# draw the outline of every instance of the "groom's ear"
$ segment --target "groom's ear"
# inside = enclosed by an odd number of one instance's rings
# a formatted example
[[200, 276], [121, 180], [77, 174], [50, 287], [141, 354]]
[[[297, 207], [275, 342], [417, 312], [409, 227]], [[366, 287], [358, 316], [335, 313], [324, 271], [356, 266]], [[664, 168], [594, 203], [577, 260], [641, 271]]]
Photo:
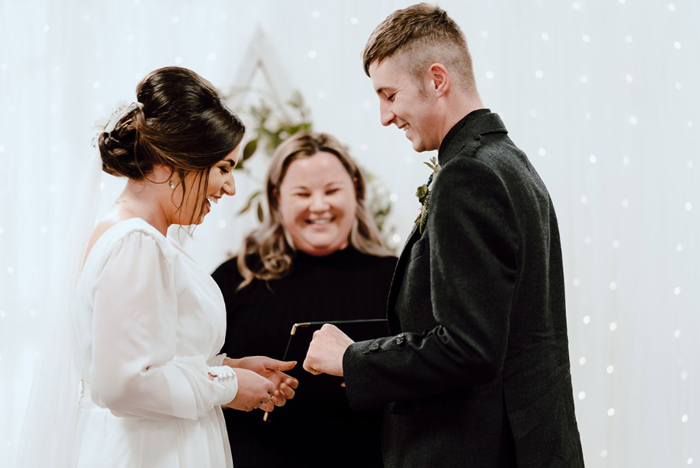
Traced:
[[436, 97], [443, 97], [449, 90], [451, 86], [451, 76], [447, 68], [442, 63], [433, 63], [428, 70], [428, 74], [430, 85], [430, 91], [434, 92]]

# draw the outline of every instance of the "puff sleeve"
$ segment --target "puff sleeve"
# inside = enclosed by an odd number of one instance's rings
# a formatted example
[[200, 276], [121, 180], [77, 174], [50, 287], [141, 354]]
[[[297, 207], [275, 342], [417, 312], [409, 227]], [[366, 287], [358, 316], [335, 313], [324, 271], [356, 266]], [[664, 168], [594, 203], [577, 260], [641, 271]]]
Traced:
[[219, 356], [207, 363], [205, 356], [176, 357], [178, 304], [173, 265], [155, 238], [147, 233], [138, 231], [127, 234], [114, 248], [98, 278], [95, 286], [92, 331], [92, 364], [90, 368], [91, 396], [96, 405], [108, 409], [117, 416], [150, 419], [164, 419], [171, 418], [198, 419], [217, 406], [230, 402], [237, 393], [237, 381], [234, 371], [211, 382], [208, 375], [211, 364], [220, 366]]

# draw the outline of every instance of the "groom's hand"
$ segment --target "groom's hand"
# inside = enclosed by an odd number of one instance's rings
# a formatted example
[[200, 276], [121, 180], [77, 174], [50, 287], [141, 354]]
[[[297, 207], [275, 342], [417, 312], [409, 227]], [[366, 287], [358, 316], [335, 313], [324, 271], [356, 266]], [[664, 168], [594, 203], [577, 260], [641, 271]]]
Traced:
[[329, 324], [325, 324], [318, 330], [314, 334], [302, 367], [307, 371], [315, 375], [323, 373], [343, 377], [343, 356], [347, 348], [354, 343], [348, 336], [335, 326]]
[[298, 380], [282, 372], [293, 369], [296, 365], [296, 361], [281, 361], [264, 356], [251, 356], [239, 359], [232, 359], [226, 358], [223, 364], [235, 368], [240, 368], [250, 370], [271, 381], [275, 387], [273, 401], [276, 406], [284, 406], [287, 400], [294, 398], [295, 394], [295, 390], [299, 384]]

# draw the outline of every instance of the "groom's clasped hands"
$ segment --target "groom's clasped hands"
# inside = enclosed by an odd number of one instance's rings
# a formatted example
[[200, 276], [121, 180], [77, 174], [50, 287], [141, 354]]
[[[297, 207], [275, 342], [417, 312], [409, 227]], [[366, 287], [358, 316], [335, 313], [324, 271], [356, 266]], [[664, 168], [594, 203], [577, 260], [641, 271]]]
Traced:
[[259, 408], [267, 412], [272, 412], [275, 406], [284, 406], [286, 402], [295, 396], [295, 390], [299, 384], [298, 380], [284, 373], [296, 367], [296, 361], [282, 361], [263, 356], [250, 356], [245, 358], [235, 359], [225, 358], [223, 364], [235, 369], [238, 381], [238, 391], [235, 398], [228, 404], [223, 406], [242, 411], [249, 411]]

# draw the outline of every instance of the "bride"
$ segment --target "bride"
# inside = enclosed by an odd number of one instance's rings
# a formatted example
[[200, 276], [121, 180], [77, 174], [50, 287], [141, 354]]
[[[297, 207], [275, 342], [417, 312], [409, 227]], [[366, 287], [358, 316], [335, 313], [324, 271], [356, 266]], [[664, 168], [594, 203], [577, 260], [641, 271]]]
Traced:
[[[97, 139], [104, 172], [129, 178], [125, 189], [92, 232], [71, 307], [71, 341], [80, 389], [71, 438], [64, 439], [68, 455], [62, 461], [43, 458], [43, 466], [64, 466], [64, 461], [78, 467], [232, 467], [232, 462], [221, 406], [247, 411], [258, 408], [270, 411], [294, 396], [296, 381], [282, 372], [295, 365], [257, 356], [236, 360], [218, 354], [225, 337], [225, 307], [218, 285], [173, 241], [166, 237], [168, 226], [200, 224], [214, 202], [235, 193], [233, 170], [238, 160], [244, 127], [239, 118], [226, 107], [211, 84], [190, 70], [170, 66], [148, 74], [137, 87], [137, 101], [114, 117]], [[30, 459], [40, 459], [31, 449], [19, 466], [34, 466]]]

